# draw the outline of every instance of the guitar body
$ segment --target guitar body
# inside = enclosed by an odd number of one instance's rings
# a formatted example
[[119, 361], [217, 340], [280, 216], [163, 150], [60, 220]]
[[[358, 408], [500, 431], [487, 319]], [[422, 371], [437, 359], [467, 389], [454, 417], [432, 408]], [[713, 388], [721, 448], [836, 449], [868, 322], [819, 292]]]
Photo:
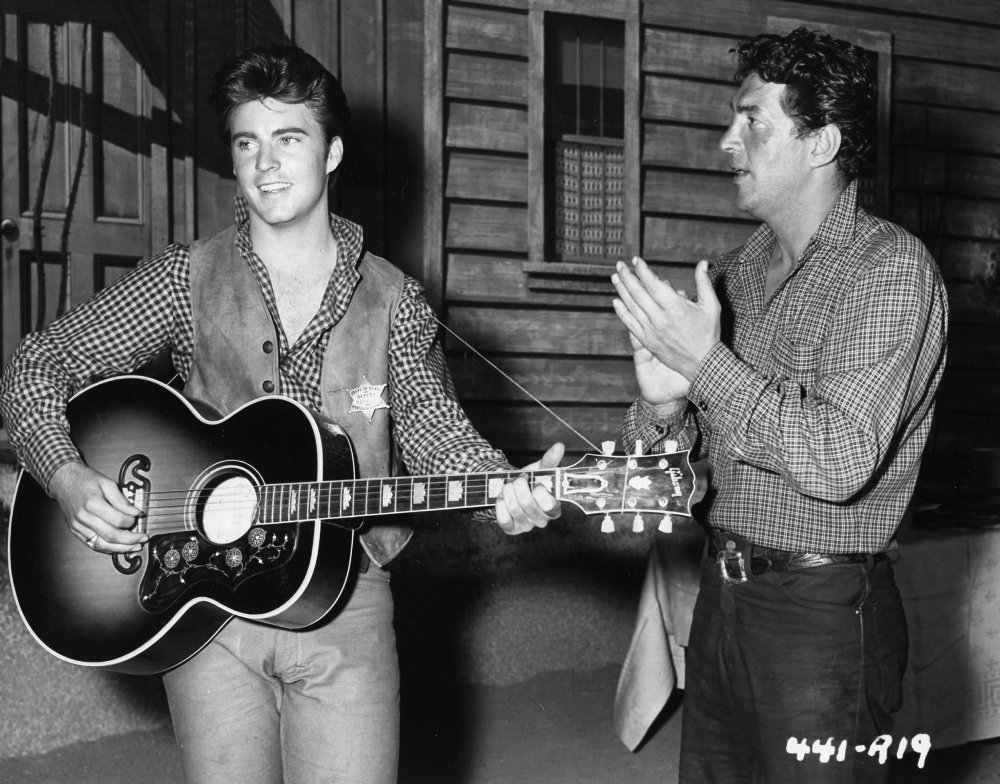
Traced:
[[[260, 524], [263, 500], [255, 494], [265, 484], [323, 481], [325, 464], [353, 476], [353, 453], [347, 438], [322, 432], [308, 410], [285, 398], [261, 398], [218, 420], [207, 419], [173, 389], [149, 379], [125, 377], [97, 383], [72, 398], [67, 408], [73, 438], [86, 463], [135, 493], [134, 503], [147, 512], [136, 524], [151, 536], [143, 551], [119, 557], [89, 550], [69, 531], [60, 508], [24, 470], [20, 473], [11, 510], [9, 560], [12, 587], [19, 612], [35, 640], [57, 657], [72, 663], [124, 672], [150, 674], [168, 669], [196, 654], [235, 616], [286, 628], [302, 628], [319, 622], [331, 613], [347, 586], [359, 519]], [[233, 497], [240, 502], [236, 511], [226, 504]]]

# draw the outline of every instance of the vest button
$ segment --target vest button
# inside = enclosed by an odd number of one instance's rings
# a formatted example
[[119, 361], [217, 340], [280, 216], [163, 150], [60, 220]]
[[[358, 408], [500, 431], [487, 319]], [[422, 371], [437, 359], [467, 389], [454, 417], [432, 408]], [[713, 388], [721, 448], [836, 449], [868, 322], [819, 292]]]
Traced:
[[265, 380], [262, 385], [263, 391], [267, 393], [272, 393], [275, 387], [273, 381], [269, 380]]
[[274, 345], [272, 341], [266, 340], [261, 347], [263, 351], [268, 354], [272, 353], [274, 349]]

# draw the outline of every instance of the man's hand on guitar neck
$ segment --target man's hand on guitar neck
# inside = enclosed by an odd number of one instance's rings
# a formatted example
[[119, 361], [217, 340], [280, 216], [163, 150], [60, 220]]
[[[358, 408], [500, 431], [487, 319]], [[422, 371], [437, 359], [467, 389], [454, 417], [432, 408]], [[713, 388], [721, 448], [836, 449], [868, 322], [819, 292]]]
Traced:
[[[523, 476], [504, 485], [496, 504], [497, 523], [506, 534], [519, 534], [533, 529], [546, 527], [549, 521], [558, 517], [561, 513], [561, 504], [546, 487], [540, 484], [530, 485], [527, 478]], [[565, 449], [563, 443], [557, 443], [548, 449], [540, 460], [525, 467], [524, 471], [553, 468], [557, 467], [563, 458]]]
[[52, 476], [49, 483], [49, 492], [62, 509], [70, 532], [85, 545], [94, 550], [107, 553], [122, 553], [138, 551], [148, 539], [147, 534], [130, 531], [141, 511], [130, 504], [114, 481], [80, 462], [71, 462], [60, 466]]

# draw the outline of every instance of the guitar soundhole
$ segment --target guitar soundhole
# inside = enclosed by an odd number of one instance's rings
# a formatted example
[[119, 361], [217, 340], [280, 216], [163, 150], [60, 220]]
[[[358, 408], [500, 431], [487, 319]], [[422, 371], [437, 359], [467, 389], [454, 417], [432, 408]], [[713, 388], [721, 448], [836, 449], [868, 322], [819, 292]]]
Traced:
[[196, 508], [201, 532], [208, 541], [215, 544], [227, 544], [235, 542], [245, 536], [252, 528], [257, 518], [259, 498], [257, 488], [260, 482], [250, 471], [249, 467], [237, 466], [215, 467], [202, 479]]

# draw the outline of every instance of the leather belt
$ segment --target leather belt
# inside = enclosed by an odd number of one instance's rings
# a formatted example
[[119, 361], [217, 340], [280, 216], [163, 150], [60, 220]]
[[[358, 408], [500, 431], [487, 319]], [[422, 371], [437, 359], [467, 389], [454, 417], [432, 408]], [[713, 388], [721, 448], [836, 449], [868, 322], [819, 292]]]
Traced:
[[839, 553], [831, 554], [796, 552], [758, 546], [738, 535], [717, 529], [711, 532], [708, 545], [708, 555], [717, 562], [724, 582], [730, 584], [741, 583], [767, 572], [782, 572], [831, 565], [872, 563], [888, 559], [887, 553]]

